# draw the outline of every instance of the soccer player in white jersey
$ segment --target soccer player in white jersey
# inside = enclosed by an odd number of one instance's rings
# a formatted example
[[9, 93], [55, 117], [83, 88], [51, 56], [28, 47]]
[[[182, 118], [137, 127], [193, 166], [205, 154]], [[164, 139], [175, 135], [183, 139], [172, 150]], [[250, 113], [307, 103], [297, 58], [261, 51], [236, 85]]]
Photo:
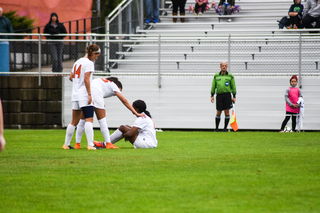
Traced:
[[[125, 141], [129, 141], [133, 144], [134, 148], [156, 148], [158, 143], [156, 137], [156, 133], [154, 124], [151, 118], [151, 114], [146, 109], [146, 103], [142, 100], [136, 100], [132, 105], [135, 110], [139, 113], [146, 115], [146, 118], [138, 117], [135, 121], [132, 127], [128, 125], [121, 125], [110, 137], [112, 143], [115, 143], [125, 137]], [[101, 142], [95, 142], [96, 147], [102, 147], [105, 145]]]
[[[110, 77], [108, 78], [98, 78], [93, 80], [91, 86], [91, 91], [93, 96], [93, 100], [94, 110], [96, 114], [100, 127], [103, 136], [105, 141], [102, 147], [109, 149], [119, 149], [111, 143], [109, 131], [106, 118], [106, 111], [105, 107], [104, 98], [108, 98], [113, 96], [117, 96], [122, 103], [134, 114], [138, 117], [146, 117], [136, 112], [136, 111], [123, 95], [121, 92], [122, 90], [122, 83], [115, 77]], [[80, 149], [81, 138], [85, 127], [85, 120], [81, 118], [77, 127], [76, 134], [76, 142], [75, 149]]]
[[73, 82], [72, 97], [71, 99], [72, 103], [72, 119], [71, 123], [67, 126], [66, 132], [65, 143], [62, 148], [65, 149], [74, 149], [70, 144], [75, 129], [82, 115], [85, 119], [85, 130], [88, 144], [87, 149], [90, 150], [96, 150], [93, 143], [93, 118], [94, 108], [92, 103], [91, 84], [92, 78], [92, 74], [94, 71], [94, 64], [93, 62], [97, 59], [101, 52], [99, 46], [95, 44], [92, 44], [87, 47], [85, 56], [79, 59], [74, 63], [73, 68], [70, 74], [69, 80]]

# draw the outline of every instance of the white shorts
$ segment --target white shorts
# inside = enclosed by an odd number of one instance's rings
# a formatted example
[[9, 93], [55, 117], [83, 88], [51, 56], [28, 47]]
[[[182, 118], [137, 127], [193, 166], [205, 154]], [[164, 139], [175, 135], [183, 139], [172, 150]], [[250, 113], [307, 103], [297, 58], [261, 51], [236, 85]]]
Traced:
[[145, 138], [141, 136], [138, 135], [138, 136], [133, 144], [134, 148], [155, 148], [158, 146], [150, 141], [146, 140], [145, 139]]
[[93, 98], [94, 96], [93, 100], [94, 98], [93, 104], [95, 108], [101, 109], [105, 109], [105, 105], [103, 95], [102, 97], [102, 93], [94, 92], [97, 90], [93, 90], [91, 91], [92, 93]]
[[86, 100], [82, 100], [78, 101], [72, 101], [72, 110], [79, 110], [83, 107], [87, 106], [92, 106], [92, 104], [90, 104], [88, 105], [88, 101]]

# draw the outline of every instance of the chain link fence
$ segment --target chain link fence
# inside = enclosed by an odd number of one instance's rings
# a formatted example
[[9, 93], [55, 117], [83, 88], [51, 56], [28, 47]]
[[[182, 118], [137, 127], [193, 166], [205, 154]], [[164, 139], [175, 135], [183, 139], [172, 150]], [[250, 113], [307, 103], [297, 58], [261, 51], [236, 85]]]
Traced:
[[[316, 35], [276, 36], [254, 36], [249, 34], [237, 37], [232, 35], [212, 37], [160, 37], [137, 34], [87, 34], [83, 35], [73, 34], [67, 34], [67, 38], [71, 37], [75, 39], [66, 39], [57, 41], [63, 43], [63, 72], [69, 72], [74, 62], [85, 55], [86, 47], [92, 43], [99, 45], [102, 51], [101, 55], [95, 62], [95, 68], [97, 72], [117, 74], [144, 74], [148, 73], [155, 74], [211, 74], [219, 70], [219, 66], [222, 61], [228, 62], [230, 71], [235, 74], [260, 75], [274, 75], [283, 74], [288, 75], [300, 73], [304, 75], [319, 75], [320, 36]], [[33, 39], [29, 39], [23, 34], [17, 34], [15, 39], [9, 39], [9, 67], [11, 72], [20, 71], [36, 71], [51, 72], [52, 62], [49, 40], [45, 40], [44, 34], [32, 34]]]
[[149, 73], [174, 74], [193, 74], [212, 73], [219, 69], [219, 66], [222, 61], [228, 62], [230, 72], [240, 74], [275, 74], [295, 74], [299, 73], [307, 75], [319, 74], [319, 46], [320, 48], [319, 36], [302, 35], [290, 36], [253, 36], [248, 34], [240, 37], [229, 36], [219, 37], [207, 37], [189, 38], [186, 36], [178, 38], [168, 37], [151, 37], [143, 36], [126, 41], [122, 40], [110, 42], [110, 72], [121, 73]]

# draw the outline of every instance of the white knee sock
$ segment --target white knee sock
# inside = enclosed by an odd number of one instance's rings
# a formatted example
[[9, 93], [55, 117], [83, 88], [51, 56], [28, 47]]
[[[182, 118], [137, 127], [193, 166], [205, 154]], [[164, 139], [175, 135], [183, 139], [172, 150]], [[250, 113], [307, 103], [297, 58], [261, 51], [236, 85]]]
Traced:
[[70, 124], [67, 126], [66, 132], [65, 143], [65, 145], [70, 146], [70, 143], [72, 139], [74, 132], [74, 131], [76, 127]]
[[85, 121], [84, 119], [80, 119], [80, 120], [77, 126], [76, 135], [76, 143], [81, 143], [82, 136], [85, 129]]
[[117, 142], [123, 138], [123, 134], [118, 128], [110, 137], [112, 145], [113, 144]]
[[99, 123], [101, 132], [103, 135], [105, 141], [103, 142], [109, 143], [111, 142], [110, 137], [109, 129], [108, 129], [106, 117], [105, 117], [101, 119], [100, 118]]
[[87, 141], [89, 146], [94, 146], [93, 141], [93, 134], [94, 136], [93, 129], [93, 123], [89, 122], [85, 122], [85, 131], [87, 139]]

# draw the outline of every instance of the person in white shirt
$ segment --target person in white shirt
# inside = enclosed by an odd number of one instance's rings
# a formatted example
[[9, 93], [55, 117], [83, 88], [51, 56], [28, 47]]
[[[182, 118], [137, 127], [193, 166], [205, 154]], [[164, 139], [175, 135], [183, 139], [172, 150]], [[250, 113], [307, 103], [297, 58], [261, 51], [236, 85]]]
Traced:
[[[109, 130], [108, 128], [106, 116], [106, 110], [104, 100], [104, 98], [108, 98], [113, 96], [117, 96], [122, 103], [134, 114], [138, 117], [146, 117], [136, 112], [136, 111], [123, 95], [122, 93], [122, 83], [115, 77], [111, 77], [107, 78], [97, 78], [92, 81], [91, 91], [93, 96], [93, 100], [94, 110], [96, 114], [100, 127], [103, 136], [105, 141], [102, 147], [109, 149], [119, 149], [111, 143]], [[76, 142], [75, 149], [80, 149], [80, 145], [83, 132], [85, 128], [85, 120], [81, 119], [77, 127], [76, 136]], [[96, 143], [96, 141], [93, 142]]]
[[[139, 113], [147, 115], [145, 118], [139, 116], [134, 122], [133, 126], [125, 125], [121, 125], [110, 137], [111, 141], [113, 144], [124, 138], [126, 142], [129, 141], [133, 144], [134, 148], [156, 148], [158, 144], [156, 137], [156, 133], [154, 124], [152, 120], [150, 112], [146, 110], [146, 103], [142, 100], [137, 100], [132, 104], [133, 108]], [[100, 142], [94, 144], [100, 148], [104, 145]]]
[[68, 79], [73, 82], [73, 86], [71, 99], [72, 103], [72, 119], [71, 123], [67, 126], [66, 133], [65, 142], [62, 148], [65, 149], [74, 149], [70, 144], [75, 129], [81, 117], [84, 116], [85, 120], [85, 130], [88, 144], [87, 149], [90, 150], [96, 150], [93, 143], [93, 118], [94, 108], [92, 103], [91, 84], [92, 78], [92, 74], [94, 71], [94, 64], [93, 62], [97, 59], [101, 52], [99, 46], [95, 44], [92, 44], [87, 47], [85, 56], [79, 59], [74, 63], [73, 68]]

